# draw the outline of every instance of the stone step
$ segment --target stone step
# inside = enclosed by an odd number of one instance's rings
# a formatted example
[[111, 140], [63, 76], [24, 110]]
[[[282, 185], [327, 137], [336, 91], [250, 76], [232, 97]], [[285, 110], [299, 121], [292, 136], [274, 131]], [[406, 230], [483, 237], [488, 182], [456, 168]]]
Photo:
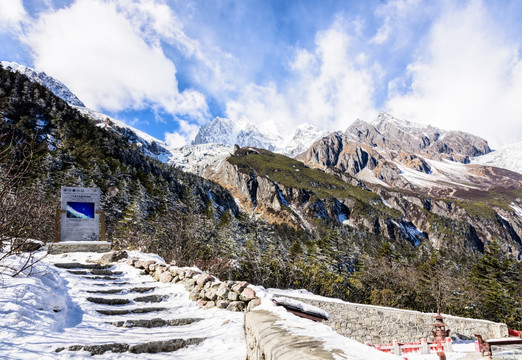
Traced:
[[131, 300], [126, 299], [116, 298], [105, 298], [91, 297], [87, 297], [88, 301], [93, 303], [107, 305], [122, 305], [129, 304]]
[[133, 327], [141, 327], [150, 328], [168, 326], [181, 326], [190, 324], [196, 322], [203, 320], [199, 318], [188, 318], [172, 319], [168, 320], [159, 318], [155, 318], [153, 319], [141, 319], [121, 321], [110, 323], [118, 327], [132, 328]]
[[[116, 294], [124, 292], [132, 292], [143, 293], [151, 291], [157, 288], [155, 287], [134, 287], [136, 288], [126, 289], [118, 289], [98, 290], [89, 290], [85, 291], [88, 293], [99, 294]], [[105, 285], [107, 284], [102, 284]]]
[[190, 345], [198, 344], [205, 340], [204, 338], [193, 338], [191, 339], [174, 339], [162, 341], [157, 341], [131, 345], [123, 343], [116, 343], [96, 345], [73, 345], [66, 348], [62, 347], [55, 350], [58, 353], [65, 350], [74, 351], [86, 351], [91, 353], [91, 355], [100, 355], [111, 350], [114, 353], [119, 353], [128, 352], [136, 354], [167, 352], [173, 352]]
[[68, 270], [69, 273], [76, 275], [96, 275], [115, 276], [121, 275], [124, 273], [121, 271], [114, 271], [103, 269], [93, 269], [89, 271], [85, 270]]
[[130, 283], [128, 282], [106, 282], [102, 283], [96, 283], [91, 285], [96, 286], [114, 286], [112, 285], [120, 286], [127, 285]]
[[85, 291], [88, 293], [97, 294], [117, 294], [122, 292], [126, 290], [124, 289], [109, 289], [107, 290], [89, 290]]
[[148, 296], [143, 296], [134, 298], [133, 300], [136, 302], [162, 302], [165, 297], [166, 296], [158, 295], [146, 295]]
[[123, 273], [123, 271], [115, 271], [104, 269], [92, 269], [91, 272], [94, 275], [104, 275], [115, 276], [122, 275]]
[[123, 309], [112, 310], [114, 309], [97, 309], [96, 311], [101, 314], [103, 315], [107, 315], [111, 316], [114, 315], [118, 315], [137, 314], [142, 313], [157, 312], [166, 310], [168, 308], [162, 307], [147, 307], [143, 308]]
[[117, 280], [120, 278], [108, 276], [84, 276], [85, 279], [94, 280]]
[[102, 265], [95, 263], [89, 264], [85, 264], [73, 262], [69, 263], [55, 263], [54, 265], [59, 268], [70, 269], [108, 269], [112, 267], [113, 266], [112, 264]]
[[129, 292], [133, 292], [142, 293], [148, 292], [153, 290], [157, 288], [155, 287], [134, 287], [129, 290]]

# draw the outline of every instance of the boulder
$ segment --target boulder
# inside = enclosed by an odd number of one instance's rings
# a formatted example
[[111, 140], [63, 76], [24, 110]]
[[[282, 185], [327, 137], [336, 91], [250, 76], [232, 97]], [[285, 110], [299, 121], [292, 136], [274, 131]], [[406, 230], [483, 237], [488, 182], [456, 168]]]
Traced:
[[254, 298], [256, 299], [252, 299], [248, 304], [246, 312], [253, 310], [252, 309], [260, 305], [261, 303], [261, 299], [259, 298]]
[[217, 308], [221, 309], [225, 309], [229, 306], [230, 302], [226, 300], [217, 300], [216, 305]]
[[211, 301], [214, 301], [218, 298], [217, 297], [216, 293], [214, 289], [207, 289], [205, 292], [205, 298]]
[[189, 295], [189, 299], [193, 301], [198, 301], [200, 298], [200, 293], [201, 289], [197, 287], [191, 291]]
[[169, 272], [164, 272], [160, 275], [159, 280], [161, 282], [166, 283], [171, 282], [173, 278], [171, 273]]
[[197, 277], [197, 282], [198, 286], [204, 287], [203, 286], [207, 283], [213, 281], [214, 279], [211, 275], [207, 274], [202, 274]]
[[255, 298], [256, 298], [256, 296], [255, 292], [252, 288], [246, 287], [241, 293], [239, 298], [243, 301], [249, 301]]
[[191, 278], [197, 275], [201, 274], [201, 272], [191, 269], [186, 269], [185, 272], [185, 277], [187, 278]]
[[208, 302], [204, 305], [204, 309], [208, 309], [212, 308], [216, 306], [216, 303], [214, 301], [210, 301]]
[[227, 306], [226, 310], [237, 312], [240, 312], [244, 310], [245, 308], [245, 303], [241, 301], [233, 301]]
[[197, 284], [195, 279], [188, 279], [185, 281], [185, 285], [184, 285], [186, 290], [190, 291], [196, 287], [196, 283]]
[[216, 291], [216, 295], [221, 299], [227, 299], [228, 297], [229, 290], [225, 287], [219, 287]]
[[228, 293], [228, 300], [232, 301], [233, 302], [239, 300], [239, 295], [235, 292], [232, 291]]
[[201, 299], [197, 301], [197, 305], [201, 307], [203, 307], [209, 302], [206, 300]]
[[118, 262], [120, 260], [128, 258], [128, 253], [125, 251], [112, 251], [106, 254], [105, 254], [99, 259], [96, 262], [102, 265], [106, 265], [110, 263]]
[[248, 282], [244, 281], [240, 282], [238, 282], [232, 286], [232, 290], [238, 294], [242, 294], [241, 293], [249, 284]]

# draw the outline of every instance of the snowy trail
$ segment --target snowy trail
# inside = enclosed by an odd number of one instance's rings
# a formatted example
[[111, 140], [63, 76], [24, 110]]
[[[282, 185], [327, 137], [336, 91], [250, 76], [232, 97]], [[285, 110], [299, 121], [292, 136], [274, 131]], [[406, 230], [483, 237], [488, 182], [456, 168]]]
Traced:
[[[84, 270], [58, 268], [51, 264], [76, 262], [85, 263], [88, 258], [97, 259], [100, 255], [85, 253], [71, 253], [73, 254], [49, 256], [37, 266], [41, 276], [26, 278], [27, 282], [14, 281], [0, 297], [0, 314], [6, 315], [0, 322], [0, 359], [65, 359], [92, 358], [91, 353], [86, 351], [68, 351], [69, 347], [75, 345], [99, 345], [115, 343], [124, 343], [130, 346], [177, 339], [197, 339], [198, 344], [189, 345], [174, 352], [163, 352], [152, 354], [115, 353], [109, 351], [95, 357], [101, 359], [136, 359], [140, 358], [197, 360], [211, 357], [215, 359], [245, 359], [246, 351], [243, 314], [217, 309], [204, 310], [188, 299], [188, 293], [182, 285], [157, 283], [149, 275], [140, 275], [139, 270], [120, 262], [109, 268], [114, 272], [122, 272], [121, 275], [99, 276], [91, 274], [74, 274], [70, 272]], [[152, 328], [116, 326], [115, 322], [159, 319], [168, 320], [188, 319], [189, 323], [178, 326], [165, 326]], [[122, 315], [101, 315], [97, 310], [141, 310], [152, 307], [162, 307], [166, 310], [144, 313], [133, 313]], [[129, 304], [117, 305], [98, 304], [88, 301], [89, 297], [93, 298], [129, 300]], [[161, 302], [141, 302], [134, 299], [150, 295], [157, 295], [163, 298]], [[147, 292], [134, 292], [129, 290], [144, 287], [155, 287]], [[122, 289], [121, 293], [114, 294], [98, 293], [101, 291]], [[14, 298], [21, 300], [14, 304], [3, 299]], [[35, 298], [34, 291], [36, 287], [40, 289]], [[55, 353], [58, 348], [66, 349]], [[3, 278], [6, 283], [11, 279]]]

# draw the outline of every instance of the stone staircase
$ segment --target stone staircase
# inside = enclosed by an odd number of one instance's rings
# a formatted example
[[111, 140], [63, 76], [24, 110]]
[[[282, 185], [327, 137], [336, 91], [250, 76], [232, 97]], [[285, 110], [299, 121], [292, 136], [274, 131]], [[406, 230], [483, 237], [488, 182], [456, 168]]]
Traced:
[[[85, 290], [85, 300], [94, 305], [94, 319], [99, 321], [100, 326], [109, 325], [115, 328], [147, 328], [178, 327], [192, 324], [203, 320], [199, 318], [169, 318], [173, 315], [168, 306], [161, 306], [169, 296], [156, 293], [157, 285], [144, 283], [137, 286], [130, 283], [124, 272], [114, 270], [114, 264], [107, 265], [79, 263], [54, 263], [55, 266], [76, 276]], [[150, 341], [151, 337], [147, 332], [133, 336], [134, 343], [121, 342], [119, 341], [89, 344], [77, 344], [59, 347], [55, 349], [56, 354], [65, 351], [86, 351], [93, 355], [100, 355], [107, 352], [120, 353], [127, 352], [135, 354], [152, 353], [170, 353], [204, 341], [206, 337], [186, 338], [169, 338], [156, 341]], [[136, 318], [136, 314], [153, 314], [154, 318]], [[111, 334], [107, 334], [107, 339], [112, 338]], [[122, 335], [113, 337], [121, 339]]]

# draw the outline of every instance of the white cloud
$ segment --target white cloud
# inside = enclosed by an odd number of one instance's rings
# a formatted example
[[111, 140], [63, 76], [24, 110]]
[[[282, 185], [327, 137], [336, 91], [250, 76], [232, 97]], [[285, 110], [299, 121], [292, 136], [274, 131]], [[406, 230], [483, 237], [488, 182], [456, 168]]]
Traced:
[[199, 126], [195, 125], [183, 120], [179, 120], [179, 130], [171, 133], [166, 132], [164, 135], [167, 145], [174, 148], [181, 147], [185, 145], [190, 144], [195, 137], [199, 130]]
[[[175, 115], [187, 115], [203, 118], [208, 116], [208, 110], [204, 96], [193, 90], [179, 92], [176, 76], [176, 67], [164, 54], [158, 42], [146, 37], [144, 28], [148, 23], [144, 21], [140, 26], [127, 14], [122, 13], [116, 3], [100, 0], [79, 0], [69, 7], [41, 15], [23, 38], [24, 42], [32, 48], [36, 67], [47, 72], [65, 83], [90, 107], [101, 110], [117, 111], [130, 108], [138, 109], [147, 106], [160, 107]], [[151, 26], [161, 30], [165, 26], [157, 12]], [[144, 0], [139, 2], [144, 6], [153, 4]]]
[[377, 7], [375, 13], [376, 16], [383, 19], [382, 25], [378, 28], [376, 33], [372, 39], [370, 39], [370, 43], [381, 45], [391, 41], [393, 39], [394, 41], [407, 42], [411, 35], [411, 30], [406, 30], [410, 25], [419, 19], [429, 6], [430, 5], [425, 2], [421, 4], [421, 0], [391, 0]]
[[23, 5], [22, 0], [0, 0], [0, 33], [4, 33], [13, 32], [15, 33], [19, 31], [21, 23], [26, 20], [27, 16], [28, 16], [25, 10]]
[[419, 55], [416, 61], [408, 66], [408, 75], [404, 78], [396, 79], [395, 84], [411, 84], [408, 92], [404, 93], [395, 89], [392, 83], [390, 98], [387, 104], [388, 111], [399, 117], [438, 126], [442, 128], [463, 130], [483, 137], [491, 141], [494, 146], [522, 139], [522, 63], [519, 56], [518, 44], [504, 36], [498, 24], [492, 22], [483, 4], [478, 1], [472, 1], [462, 9], [448, 8], [444, 15], [434, 24], [426, 41], [427, 46]]
[[317, 33], [314, 50], [296, 49], [294, 57], [289, 65], [291, 76], [288, 80], [262, 86], [251, 84], [242, 91], [238, 98], [227, 103], [227, 117], [237, 121], [243, 116], [257, 124], [276, 123], [286, 137], [292, 137], [297, 125], [307, 122], [321, 129], [336, 130], [345, 130], [356, 118], [372, 119], [377, 113], [373, 107], [373, 103], [375, 79], [379, 76], [379, 67], [368, 63], [366, 54], [357, 51], [351, 43], [353, 39], [350, 33], [350, 29], [358, 33], [360, 24], [347, 23], [339, 18], [329, 29]]
[[294, 105], [297, 117], [317, 126], [335, 130], [344, 129], [357, 118], [371, 118], [375, 113], [373, 103], [375, 80], [377, 73], [371, 64], [366, 63], [366, 55], [357, 51], [351, 44], [353, 39], [348, 32], [349, 24], [338, 21], [330, 29], [320, 32], [316, 35], [316, 48], [313, 54], [307, 54], [313, 58], [305, 63], [309, 66], [303, 66], [303, 53], [298, 55], [296, 66], [298, 80], [291, 88], [291, 95], [298, 102]]

